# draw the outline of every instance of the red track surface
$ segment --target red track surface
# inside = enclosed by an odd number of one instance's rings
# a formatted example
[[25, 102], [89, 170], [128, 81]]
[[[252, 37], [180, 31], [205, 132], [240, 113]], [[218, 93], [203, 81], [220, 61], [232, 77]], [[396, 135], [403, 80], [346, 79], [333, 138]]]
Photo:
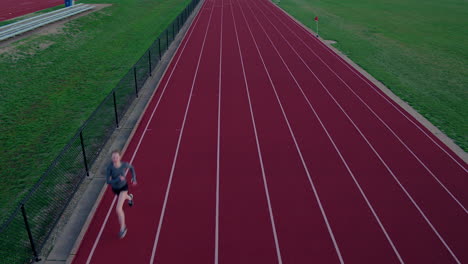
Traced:
[[35, 12], [48, 8], [64, 4], [64, 0], [0, 0], [0, 21], [8, 20], [9, 19]]
[[109, 189], [104, 196], [76, 255], [73, 263], [384, 263], [468, 263], [468, 191], [467, 165], [412, 117], [313, 36], [267, 0], [206, 0], [168, 69], [124, 156], [136, 166], [140, 185], [132, 190], [135, 195], [135, 207], [126, 209], [128, 234], [122, 241], [118, 239], [118, 222], [113, 207], [116, 200]]

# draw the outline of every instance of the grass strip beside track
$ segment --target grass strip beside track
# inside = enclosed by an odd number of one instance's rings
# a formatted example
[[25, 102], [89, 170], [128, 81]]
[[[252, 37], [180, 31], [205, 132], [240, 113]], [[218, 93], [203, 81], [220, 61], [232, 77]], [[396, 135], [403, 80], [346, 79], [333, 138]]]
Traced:
[[316, 32], [315, 16], [319, 16], [319, 33], [322, 38], [338, 42], [334, 45], [356, 63], [388, 87], [398, 96], [409, 104], [451, 138], [464, 150], [468, 152], [468, 45], [468, 9], [464, 0], [439, 1], [429, 0], [422, 3], [416, 0], [377, 1], [361, 0], [350, 1], [328, 0], [317, 1], [311, 0], [281, 0], [279, 6], [307, 26]]
[[[3, 222], [20, 200], [39, 178], [51, 162], [74, 134], [79, 126], [84, 122], [103, 99], [151, 45], [156, 38], [182, 10], [189, 0], [112, 0], [107, 2], [112, 6], [68, 22], [60, 33], [40, 36], [30, 36], [1, 49], [0, 58], [0, 150], [0, 161], [2, 165], [0, 195], [0, 222]], [[102, 3], [99, 1], [82, 1], [82, 3]]]

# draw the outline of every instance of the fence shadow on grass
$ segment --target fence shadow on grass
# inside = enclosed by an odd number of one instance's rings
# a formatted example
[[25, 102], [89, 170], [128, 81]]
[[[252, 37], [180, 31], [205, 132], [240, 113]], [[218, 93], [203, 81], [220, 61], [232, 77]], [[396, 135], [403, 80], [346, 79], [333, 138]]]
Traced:
[[139, 91], [158, 64], [179, 31], [196, 7], [200, 0], [192, 0], [187, 6], [163, 32], [137, 62], [120, 81], [117, 85], [106, 97], [80, 128], [13, 212], [10, 216], [0, 227], [0, 263], [26, 263], [37, 261], [46, 242], [65, 209], [83, 180], [89, 173], [89, 169], [95, 161], [114, 130], [119, 127], [119, 121], [125, 114], [128, 108], [138, 96]]

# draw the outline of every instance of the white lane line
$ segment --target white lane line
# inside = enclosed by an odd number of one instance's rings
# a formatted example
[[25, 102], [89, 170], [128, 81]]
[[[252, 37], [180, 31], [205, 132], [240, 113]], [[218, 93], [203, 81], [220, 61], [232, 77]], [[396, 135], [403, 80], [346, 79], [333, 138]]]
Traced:
[[275, 94], [277, 100], [282, 112], [288, 127], [289, 131], [294, 142], [299, 155], [303, 166], [307, 175], [320, 209], [325, 222], [329, 233], [334, 245], [337, 254], [340, 261], [340, 263], [344, 263], [341, 253], [330, 224], [315, 186], [312, 179], [308, 168], [306, 164], [301, 151], [294, 134], [280, 99], [277, 93], [276, 88], [272, 80], [261, 53], [254, 36], [248, 23], [242, 8], [240, 8], [243, 16], [248, 28], [251, 35], [254, 41], [257, 51], [259, 54], [268, 77]]
[[244, 79], [249, 105], [250, 113], [254, 131], [258, 155], [260, 163], [265, 192], [266, 197], [267, 201], [272, 228], [275, 244], [278, 262], [280, 264], [282, 264], [282, 260], [279, 243], [273, 212], [270, 198], [268, 185], [267, 181], [264, 167], [262, 154], [259, 141], [253, 110], [250, 95], [249, 86], [247, 80], [242, 52], [240, 47], [240, 43], [237, 28], [236, 21], [234, 17], [233, 4], [231, 10], [231, 14], [234, 22], [234, 26], [240, 57]]
[[105, 226], [106, 225], [111, 212], [112, 212], [112, 209], [117, 199], [116, 200], [116, 195], [113, 199], [111, 204], [107, 213], [104, 221], [93, 245], [92, 250], [91, 250], [86, 263], [89, 264], [93, 256], [98, 243], [99, 242]]
[[[344, 110], [338, 102], [332, 97], [337, 105], [359, 133], [376, 155], [384, 166], [407, 196], [433, 231], [442, 243], [452, 256], [457, 263], [460, 263], [459, 259], [456, 256], [452, 250], [430, 221], [422, 210], [413, 198], [406, 189], [401, 183], [398, 179], [394, 173], [380, 155], [377, 151], [354, 122]], [[320, 82], [321, 86], [325, 88], [325, 86], [318, 77], [314, 74], [319, 82]]]
[[223, 44], [223, 15], [224, 11], [223, 4], [223, 0], [221, 0], [221, 22], [220, 45], [219, 69], [218, 100], [218, 118], [217, 123], [218, 121], [217, 134], [217, 160], [216, 183], [216, 211], [215, 234], [215, 258], [214, 263], [218, 264], [219, 256], [219, 210], [220, 202], [219, 200], [220, 192], [220, 135], [221, 125], [220, 127], [221, 121], [221, 107], [222, 85], [222, 66]]
[[[273, 41], [272, 41], [263, 27], [257, 19], [257, 21], [267, 36], [270, 42], [286, 67], [291, 75], [306, 101], [325, 132], [346, 168], [371, 211], [375, 219], [379, 225], [386, 238], [388, 242], [391, 246], [400, 263], [405, 263], [393, 242], [371, 203], [360, 185], [354, 174], [350, 168], [344, 157], [332, 138], [323, 122], [310, 101], [299, 84], [282, 57], [275, 45]], [[268, 20], [276, 29], [281, 36], [286, 40], [290, 47], [295, 53], [302, 61], [307, 68], [313, 73], [311, 70], [301, 57], [274, 25], [267, 17], [263, 11], [259, 8], [258, 8], [262, 13]], [[251, 11], [253, 13], [252, 8]]]
[[[147, 131], [149, 130], [148, 127], [153, 118], [155, 112], [158, 107], [161, 100], [169, 83], [181, 57], [189, 41], [194, 30], [198, 23], [199, 17], [201, 17], [201, 12], [196, 18], [193, 25], [190, 30], [189, 34], [174, 65], [159, 98], [157, 103], [154, 108], [150, 117], [148, 120], [144, 130], [137, 145], [131, 158], [130, 163], [133, 163], [133, 161], [145, 136]], [[117, 197], [115, 195], [109, 208], [105, 219], [101, 226], [100, 230], [87, 259], [86, 264], [90, 263], [103, 232], [106, 225], [108, 221], [109, 216], [116, 201]], [[176, 55], [179, 49], [177, 48]], [[152, 102], [147, 102], [150, 103]]]
[[[448, 156], [463, 170], [468, 174], [468, 169], [464, 165], [460, 164], [457, 160], [452, 154], [448, 152], [437, 142], [428, 134], [424, 130], [420, 125], [416, 123], [403, 112], [395, 102], [393, 102], [384, 95], [380, 89], [376, 88], [374, 84], [361, 75], [357, 70], [352, 67], [345, 61], [320, 41], [317, 42], [323, 46], [325, 50], [334, 56], [343, 64], [355, 74], [362, 80], [378, 94], [410, 122], [415, 126], [427, 137], [440, 149]], [[293, 21], [296, 26], [307, 33], [306, 36], [310, 37], [315, 41], [317, 41], [313, 35], [306, 29], [300, 25], [290, 17], [286, 16], [289, 20]], [[271, 4], [282, 12], [285, 12], [275, 5]], [[292, 29], [291, 32], [295, 32]], [[324, 63], [326, 64], [328, 68], [328, 64]]]
[[178, 156], [180, 146], [189, 110], [194, 89], [196, 80], [197, 79], [200, 62], [203, 55], [206, 38], [209, 28], [210, 28], [212, 15], [214, 8], [214, 3], [211, 9], [210, 16], [208, 22], [202, 45], [201, 50], [197, 64], [194, 77], [192, 84], [191, 89], [182, 124], [176, 149], [170, 174], [168, 185], [166, 191], [163, 205], [160, 217], [157, 231], [155, 239], [153, 246], [152, 253], [150, 261], [150, 264], [153, 264], [155, 256], [163, 221], [167, 205], [167, 203], [170, 191], [174, 173]]
[[[467, 215], [468, 211], [466, 208], [456, 197], [439, 179], [427, 166], [410, 148], [380, 116], [356, 93], [342, 78], [321, 59], [294, 31], [291, 31], [321, 62], [349, 89], [367, 108], [397, 139], [406, 149], [425, 169], [433, 178], [461, 208]], [[300, 56], [298, 55], [311, 72], [313, 73], [312, 71]], [[327, 93], [332, 97], [333, 97], [327, 88], [325, 88]], [[288, 26], [282, 22], [286, 27]], [[283, 36], [284, 40], [286, 38]], [[291, 46], [289, 42], [287, 43]]]

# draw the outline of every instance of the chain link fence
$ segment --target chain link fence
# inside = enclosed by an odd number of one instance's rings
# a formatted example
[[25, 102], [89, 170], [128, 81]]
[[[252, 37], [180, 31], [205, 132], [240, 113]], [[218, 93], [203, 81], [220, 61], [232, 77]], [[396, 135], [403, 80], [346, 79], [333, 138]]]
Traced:
[[89, 174], [89, 170], [113, 132], [119, 126], [119, 122], [126, 112], [128, 108], [137, 97], [140, 90], [158, 64], [179, 31], [198, 4], [200, 0], [192, 0], [186, 7], [156, 40], [137, 62], [120, 81], [117, 85], [106, 97], [80, 128], [74, 136], [59, 154], [34, 186], [16, 208], [8, 219], [0, 225], [0, 264], [29, 263], [39, 260], [43, 247], [68, 204], [83, 180]]

